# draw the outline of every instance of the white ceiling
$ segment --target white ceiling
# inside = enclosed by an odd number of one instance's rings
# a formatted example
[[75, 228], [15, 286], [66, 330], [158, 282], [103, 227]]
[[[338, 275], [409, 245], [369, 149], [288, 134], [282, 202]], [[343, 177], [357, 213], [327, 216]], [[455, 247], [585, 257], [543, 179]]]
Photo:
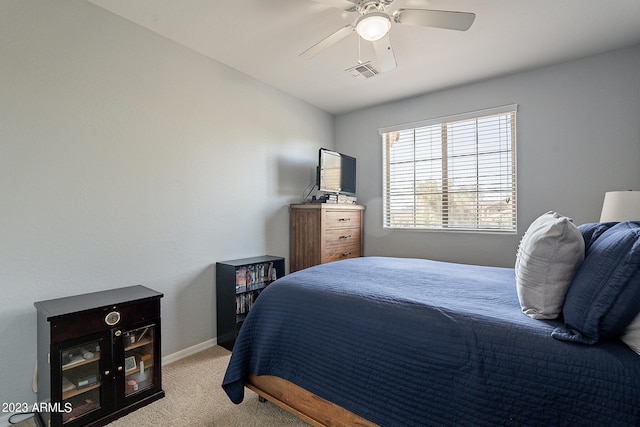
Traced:
[[[394, 0], [390, 12], [400, 7], [463, 11], [476, 13], [475, 22], [467, 32], [393, 24], [390, 34], [398, 68], [366, 80], [357, 79], [344, 70], [355, 65], [359, 59], [357, 34], [350, 35], [311, 60], [302, 59], [299, 54], [337, 29], [354, 21], [360, 15], [343, 11], [312, 0], [88, 0], [99, 6], [333, 114], [338, 114], [385, 102], [404, 98], [527, 69], [551, 64], [640, 43], [640, 0]], [[369, 42], [362, 41], [360, 59], [376, 63], [375, 55]]]

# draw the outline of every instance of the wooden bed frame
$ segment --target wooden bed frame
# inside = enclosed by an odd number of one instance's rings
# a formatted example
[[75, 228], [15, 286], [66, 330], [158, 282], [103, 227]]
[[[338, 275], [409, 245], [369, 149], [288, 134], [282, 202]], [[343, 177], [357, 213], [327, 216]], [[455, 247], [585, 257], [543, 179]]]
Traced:
[[377, 425], [341, 407], [311, 393], [288, 381], [274, 376], [257, 376], [251, 373], [246, 380], [245, 386], [256, 393], [262, 398], [271, 402], [313, 426], [349, 427], [354, 426], [373, 427]]

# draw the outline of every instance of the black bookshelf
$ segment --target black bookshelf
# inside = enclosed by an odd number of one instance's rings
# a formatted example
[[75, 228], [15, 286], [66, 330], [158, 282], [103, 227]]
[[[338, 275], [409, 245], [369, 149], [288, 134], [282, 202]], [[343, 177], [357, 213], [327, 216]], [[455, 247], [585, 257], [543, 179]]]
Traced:
[[226, 261], [216, 262], [216, 308], [217, 330], [217, 344], [232, 351], [235, 340], [244, 320], [261, 292], [270, 284], [277, 279], [285, 275], [285, 258], [266, 255], [262, 256]]

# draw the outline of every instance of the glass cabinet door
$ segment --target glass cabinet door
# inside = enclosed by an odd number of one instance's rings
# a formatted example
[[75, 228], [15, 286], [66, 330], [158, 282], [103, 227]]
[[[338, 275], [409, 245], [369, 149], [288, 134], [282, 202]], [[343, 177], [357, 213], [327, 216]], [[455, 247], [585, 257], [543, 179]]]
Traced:
[[62, 401], [59, 409], [62, 414], [62, 422], [67, 423], [101, 409], [103, 398], [102, 394], [101, 357], [101, 346], [102, 340], [98, 339], [67, 348], [63, 348], [60, 353], [61, 368], [62, 372], [61, 391]]
[[125, 397], [150, 389], [154, 387], [154, 363], [160, 363], [154, 359], [156, 340], [156, 325], [150, 325], [129, 331], [123, 333], [124, 343], [124, 350], [125, 390]]

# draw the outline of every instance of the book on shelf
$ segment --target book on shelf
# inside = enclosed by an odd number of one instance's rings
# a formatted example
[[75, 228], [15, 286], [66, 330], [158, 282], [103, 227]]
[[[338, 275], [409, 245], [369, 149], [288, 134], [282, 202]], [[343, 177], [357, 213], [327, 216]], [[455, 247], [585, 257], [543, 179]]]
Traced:
[[248, 313], [252, 307], [262, 290], [255, 290], [252, 291], [236, 295], [236, 314], [239, 315]]
[[267, 263], [260, 263], [252, 265], [240, 267], [236, 270], [236, 293], [248, 292], [253, 290], [260, 289], [277, 279], [277, 270], [272, 261]]
[[255, 285], [256, 277], [255, 265], [250, 265], [245, 269], [247, 269], [246, 280], [246, 289], [249, 290]]
[[264, 270], [264, 264], [261, 263], [256, 265], [257, 274], [256, 275], [256, 284], [260, 284], [264, 283], [265, 279]]
[[357, 197], [343, 194], [335, 194], [331, 193], [329, 194], [325, 194], [316, 199], [321, 202], [327, 203], [331, 203], [338, 204], [336, 203], [345, 204], [357, 204]]
[[269, 263], [268, 272], [268, 279], [269, 281], [273, 281], [277, 280], [277, 271], [275, 267], [273, 262], [271, 262]]
[[246, 280], [247, 276], [246, 267], [243, 266], [236, 269], [236, 293], [238, 293], [246, 291]]

